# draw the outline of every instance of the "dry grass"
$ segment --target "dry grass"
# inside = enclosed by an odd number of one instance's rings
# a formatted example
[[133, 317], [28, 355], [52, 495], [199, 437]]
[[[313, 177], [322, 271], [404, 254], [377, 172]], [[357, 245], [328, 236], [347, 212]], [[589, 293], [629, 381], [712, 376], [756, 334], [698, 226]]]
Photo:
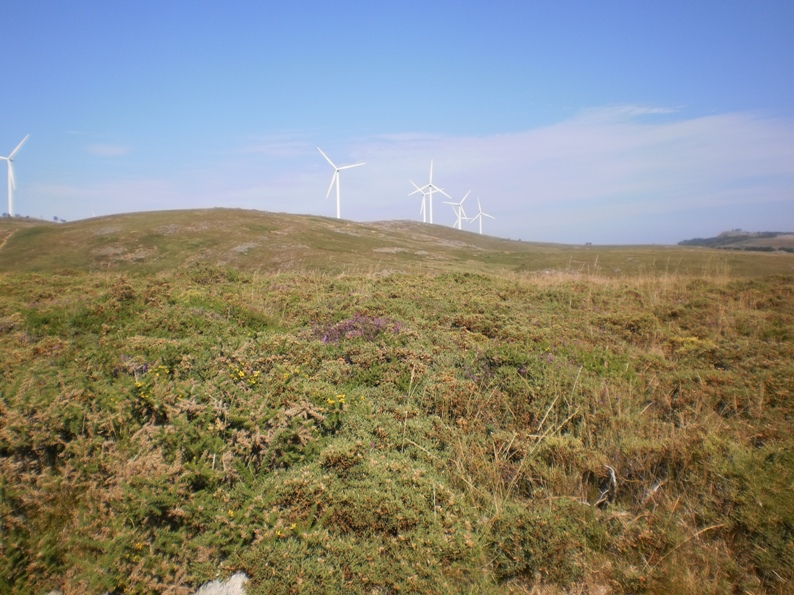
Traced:
[[0, 219], [0, 234], [11, 229], [19, 230], [0, 252], [0, 271], [50, 272], [68, 269], [83, 271], [109, 271], [142, 274], [188, 269], [198, 264], [233, 268], [239, 271], [266, 273], [312, 271], [323, 273], [382, 274], [396, 271], [422, 273], [465, 271], [473, 273], [559, 273], [616, 277], [644, 275], [712, 275], [726, 269], [732, 277], [754, 277], [794, 273], [794, 255], [732, 252], [684, 246], [574, 246], [505, 240], [444, 227], [404, 221], [363, 223], [317, 217], [226, 209], [214, 209], [125, 214], [62, 224]]
[[572, 258], [560, 269], [479, 274], [459, 271], [427, 273], [274, 272], [203, 265], [154, 274], [121, 276], [113, 270], [63, 274], [0, 274], [0, 491], [0, 590], [11, 592], [164, 592], [185, 595], [210, 579], [245, 570], [250, 593], [382, 592], [587, 593], [658, 592], [785, 592], [791, 586], [794, 460], [790, 427], [794, 409], [794, 286], [790, 277], [745, 278], [719, 259], [705, 260], [697, 274], [655, 265], [633, 275], [603, 271], [610, 258], [636, 258], [614, 248], [576, 267]]

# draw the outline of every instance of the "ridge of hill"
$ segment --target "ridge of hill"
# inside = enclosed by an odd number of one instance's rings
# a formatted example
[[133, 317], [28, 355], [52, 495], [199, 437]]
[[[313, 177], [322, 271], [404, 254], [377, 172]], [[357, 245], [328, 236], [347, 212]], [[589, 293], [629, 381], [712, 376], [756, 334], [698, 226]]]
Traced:
[[[202, 265], [229, 267], [246, 272], [282, 272], [306, 270], [329, 272], [428, 272], [461, 271], [481, 273], [565, 271], [570, 272], [597, 272], [611, 276], [658, 271], [700, 275], [717, 266], [712, 254], [682, 246], [611, 246], [569, 245], [508, 240], [440, 226], [408, 221], [363, 223], [315, 216], [219, 208], [213, 209], [146, 212], [107, 216], [59, 224], [43, 221], [0, 220], [0, 272], [109, 271], [146, 274], [184, 269]], [[741, 277], [794, 272], [793, 261], [759, 255], [720, 256], [720, 266]]]
[[46, 222], [39, 224], [0, 221], [0, 233], [6, 230], [9, 241], [0, 255], [0, 271], [45, 271], [54, 269], [135, 271], [146, 273], [190, 267], [196, 264], [230, 267], [247, 271], [266, 271], [364, 269], [376, 265], [385, 268], [442, 270], [461, 260], [489, 260], [495, 254], [507, 255], [500, 260], [505, 266], [515, 265], [516, 256], [529, 250], [518, 242], [407, 221], [364, 223], [313, 216], [234, 209], [211, 209], [145, 212], [106, 216], [57, 225]]
[[709, 238], [697, 238], [681, 241], [678, 245], [695, 246], [702, 246], [723, 249], [759, 251], [771, 252], [777, 250], [794, 253], [794, 232], [771, 231], [763, 232], [752, 232], [738, 229], [721, 232], [718, 236]]

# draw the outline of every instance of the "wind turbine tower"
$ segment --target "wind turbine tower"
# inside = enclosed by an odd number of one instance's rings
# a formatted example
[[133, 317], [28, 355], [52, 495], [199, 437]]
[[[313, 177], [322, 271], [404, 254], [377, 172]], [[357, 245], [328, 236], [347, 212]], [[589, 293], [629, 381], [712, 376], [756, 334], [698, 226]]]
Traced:
[[366, 164], [363, 162], [345, 166], [337, 167], [323, 151], [318, 146], [318, 150], [334, 169], [334, 173], [326, 197], [327, 199], [335, 183], [336, 185], [336, 216], [339, 220], [341, 217], [340, 194], [340, 179], [339, 172], [343, 170], [363, 165]]
[[482, 211], [479, 196], [478, 198], [478, 214], [471, 219], [471, 221], [475, 221], [479, 219], [479, 234], [482, 235], [482, 223], [483, 217], [487, 217], [492, 219], [496, 218]]
[[[422, 187], [417, 189], [409, 194], [409, 196], [417, 192], [421, 192], [423, 196], [427, 196], [428, 200], [429, 223], [433, 224], [433, 216], [432, 197], [434, 192], [438, 192], [451, 199], [451, 197], [442, 189], [434, 185], [432, 181], [433, 167], [433, 162], [431, 159], [429, 183]], [[415, 188], [416, 184], [414, 184]]]
[[15, 181], [13, 173], [13, 167], [12, 165], [14, 156], [30, 135], [28, 133], [7, 157], [0, 156], [0, 159], [7, 161], [8, 177], [8, 215], [13, 217], [13, 191], [15, 188]]

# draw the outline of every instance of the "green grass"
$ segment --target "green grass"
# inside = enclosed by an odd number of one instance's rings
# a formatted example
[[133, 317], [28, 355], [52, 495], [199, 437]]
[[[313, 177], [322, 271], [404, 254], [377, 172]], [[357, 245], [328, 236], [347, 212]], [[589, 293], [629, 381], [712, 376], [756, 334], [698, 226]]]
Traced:
[[[472, 248], [428, 269], [389, 273], [361, 257], [380, 245], [373, 239], [348, 236], [327, 250], [307, 249], [304, 262], [350, 258], [359, 272], [341, 268], [272, 271], [268, 264], [185, 263], [183, 247], [154, 243], [173, 268], [135, 274], [135, 264], [54, 272], [47, 255], [37, 257], [43, 272], [0, 272], [0, 591], [12, 593], [189, 593], [205, 581], [243, 570], [251, 577], [248, 593], [398, 592], [459, 593], [600, 592], [787, 592], [794, 577], [794, 464], [791, 433], [794, 374], [794, 289], [791, 276], [740, 276], [730, 264], [698, 249], [684, 269], [660, 264], [617, 273], [603, 263], [665, 252], [663, 248], [526, 247], [532, 258], [570, 263], [542, 273], [521, 271], [508, 255], [489, 248], [497, 265]], [[328, 244], [340, 225], [358, 232], [370, 227], [328, 220], [296, 221]], [[420, 242], [392, 229], [389, 242]], [[599, 256], [576, 268], [574, 252]]]

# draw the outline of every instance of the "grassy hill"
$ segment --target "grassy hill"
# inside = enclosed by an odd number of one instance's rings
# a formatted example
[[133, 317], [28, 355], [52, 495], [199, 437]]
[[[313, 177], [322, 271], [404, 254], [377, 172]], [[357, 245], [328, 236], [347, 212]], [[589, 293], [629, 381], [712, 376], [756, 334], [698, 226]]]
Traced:
[[0, 271], [44, 272], [61, 270], [100, 271], [147, 274], [185, 269], [200, 264], [235, 268], [241, 271], [263, 273], [312, 270], [331, 273], [348, 272], [434, 272], [464, 270], [470, 272], [528, 272], [551, 271], [592, 272], [613, 276], [655, 272], [693, 274], [722, 270], [738, 276], [761, 276], [783, 272], [794, 273], [794, 259], [788, 254], [748, 254], [705, 251], [698, 247], [672, 246], [574, 246], [505, 240], [440, 226], [403, 221], [360, 223], [319, 217], [227, 209], [214, 209], [125, 214], [61, 224], [22, 222], [0, 218], [0, 237], [8, 238], [0, 253]]
[[408, 222], [368, 224], [239, 210], [124, 215], [62, 225], [2, 222], [0, 233], [12, 232], [0, 254], [0, 593], [190, 593], [207, 580], [246, 571], [249, 593], [638, 593], [790, 592], [794, 576], [794, 437], [794, 289], [791, 254], [729, 254], [690, 247], [572, 247], [513, 242]]
[[730, 250], [765, 251], [769, 252], [780, 251], [794, 253], [794, 232], [752, 232], [736, 229], [731, 231], [724, 232], [713, 238], [697, 238], [680, 242], [681, 245], [696, 246], [702, 246]]

